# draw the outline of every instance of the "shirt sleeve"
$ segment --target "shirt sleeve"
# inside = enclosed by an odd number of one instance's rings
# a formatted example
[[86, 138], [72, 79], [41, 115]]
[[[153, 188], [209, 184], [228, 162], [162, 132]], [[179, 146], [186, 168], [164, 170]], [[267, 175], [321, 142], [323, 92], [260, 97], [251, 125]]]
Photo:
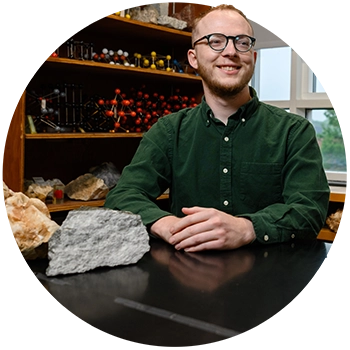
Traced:
[[263, 243], [272, 243], [289, 241], [295, 239], [306, 239], [315, 238], [324, 225], [328, 209], [329, 195], [330, 192], [327, 179], [322, 164], [322, 157], [313, 126], [306, 119], [296, 124], [289, 134], [288, 145], [286, 152], [286, 161], [282, 170], [283, 190], [283, 203], [275, 203], [257, 212], [239, 216], [249, 218], [252, 222], [257, 236], [256, 241]]
[[118, 182], [117, 186], [108, 193], [105, 203], [105, 207], [117, 210], [129, 211], [135, 214], [140, 215], [144, 224], [148, 225], [163, 217], [172, 214], [164, 210], [160, 209], [156, 202], [158, 197], [163, 194], [165, 190], [169, 188], [171, 176], [171, 167], [167, 156], [169, 135], [164, 124], [159, 120], [143, 137], [131, 163], [123, 169], [122, 175]]

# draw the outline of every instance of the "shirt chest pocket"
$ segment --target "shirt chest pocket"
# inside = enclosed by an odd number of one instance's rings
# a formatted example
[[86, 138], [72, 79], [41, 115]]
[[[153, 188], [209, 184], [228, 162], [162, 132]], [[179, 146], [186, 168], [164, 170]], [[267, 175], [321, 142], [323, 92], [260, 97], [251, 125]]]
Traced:
[[282, 164], [278, 163], [263, 163], [243, 162], [241, 167], [240, 176], [240, 182], [239, 180], [240, 187], [239, 191], [241, 200], [252, 207], [252, 210], [258, 210], [272, 204], [282, 202]]

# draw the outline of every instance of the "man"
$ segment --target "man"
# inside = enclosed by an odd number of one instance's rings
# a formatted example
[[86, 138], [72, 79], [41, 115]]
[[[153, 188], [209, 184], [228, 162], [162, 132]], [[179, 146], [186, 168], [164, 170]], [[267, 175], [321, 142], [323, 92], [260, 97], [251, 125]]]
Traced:
[[[305, 119], [260, 102], [254, 90], [248, 86], [254, 71], [257, 54], [253, 49], [255, 41], [252, 27], [242, 12], [229, 5], [220, 5], [194, 21], [192, 39], [193, 48], [188, 51], [188, 62], [197, 70], [203, 81], [204, 97], [199, 105], [192, 109], [186, 109], [160, 119], [144, 136], [131, 164], [125, 168], [117, 186], [108, 194], [105, 205], [110, 208], [130, 211], [140, 215], [152, 234], [165, 240], [176, 248], [191, 252], [212, 249], [234, 249], [253, 242], [267, 243], [282, 242], [296, 239], [315, 238], [325, 221], [328, 206], [329, 188], [322, 165], [322, 159], [312, 125]], [[159, 209], [155, 199], [170, 187], [170, 212]]]

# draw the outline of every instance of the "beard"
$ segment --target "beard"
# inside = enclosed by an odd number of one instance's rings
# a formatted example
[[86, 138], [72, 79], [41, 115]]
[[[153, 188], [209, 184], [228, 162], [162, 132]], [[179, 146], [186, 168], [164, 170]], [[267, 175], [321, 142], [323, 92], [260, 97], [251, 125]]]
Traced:
[[233, 83], [225, 84], [218, 79], [212, 76], [211, 71], [204, 67], [200, 65], [198, 65], [197, 71], [201, 78], [208, 88], [212, 94], [222, 98], [228, 97], [232, 97], [240, 93], [249, 83], [253, 75], [254, 71], [254, 67], [250, 70], [237, 82]]

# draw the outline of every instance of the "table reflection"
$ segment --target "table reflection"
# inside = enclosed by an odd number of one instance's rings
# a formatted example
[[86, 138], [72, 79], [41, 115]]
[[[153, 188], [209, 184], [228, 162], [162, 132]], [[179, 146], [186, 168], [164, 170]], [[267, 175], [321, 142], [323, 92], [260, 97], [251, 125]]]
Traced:
[[152, 248], [150, 252], [155, 261], [168, 267], [170, 273], [183, 285], [191, 288], [208, 291], [213, 291], [222, 285], [226, 282], [245, 274], [252, 269], [255, 261], [255, 255], [250, 250], [242, 249], [230, 252], [187, 253], [175, 250], [170, 246], [165, 247], [158, 242], [153, 244]]

